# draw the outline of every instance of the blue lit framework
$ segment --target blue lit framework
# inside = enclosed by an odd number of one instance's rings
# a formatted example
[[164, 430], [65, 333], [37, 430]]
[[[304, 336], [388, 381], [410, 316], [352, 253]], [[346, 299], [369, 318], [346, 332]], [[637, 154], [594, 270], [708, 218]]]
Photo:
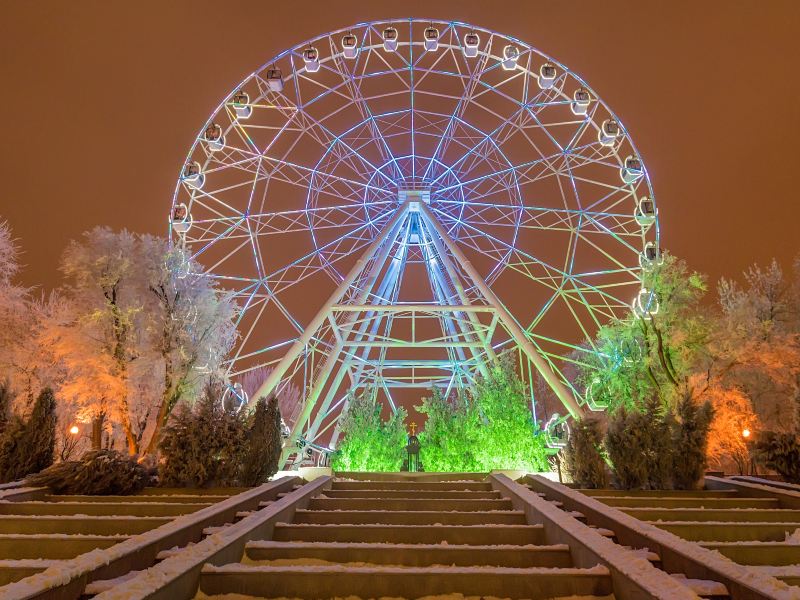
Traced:
[[[317, 448], [336, 444], [338, 420], [352, 391], [372, 390], [393, 410], [398, 388], [462, 389], [487, 369], [500, 353], [514, 351], [533, 395], [535, 378], [543, 381], [563, 407], [556, 412], [578, 416], [585, 408], [598, 409], [588, 392], [574, 388], [565, 373], [595, 348], [590, 344], [597, 327], [632, 310], [645, 315], [656, 299], [641, 284], [641, 271], [660, 261], [658, 217], [648, 174], [624, 126], [587, 83], [560, 63], [514, 38], [462, 23], [410, 19], [364, 23], [317, 37], [280, 54], [243, 80], [218, 106], [193, 143], [177, 186], [170, 215], [171, 234], [232, 293], [240, 306], [238, 344], [227, 365], [231, 382], [249, 370], [266, 366], [272, 370], [256, 396], [293, 388], [301, 391], [293, 414], [285, 415], [292, 445], [297, 438]], [[539, 414], [555, 427], [563, 417]]]

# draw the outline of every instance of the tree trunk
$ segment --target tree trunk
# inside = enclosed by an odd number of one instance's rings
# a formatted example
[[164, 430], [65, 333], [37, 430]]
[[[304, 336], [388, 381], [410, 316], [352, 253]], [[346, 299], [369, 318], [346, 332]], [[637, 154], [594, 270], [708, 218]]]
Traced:
[[92, 418], [92, 434], [91, 441], [93, 450], [100, 450], [102, 447], [102, 435], [104, 427], [105, 413], [102, 412]]

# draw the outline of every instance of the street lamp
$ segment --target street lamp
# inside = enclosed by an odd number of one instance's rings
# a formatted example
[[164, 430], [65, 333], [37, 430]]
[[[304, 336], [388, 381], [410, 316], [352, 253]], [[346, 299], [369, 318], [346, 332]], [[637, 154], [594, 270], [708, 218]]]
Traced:
[[79, 433], [79, 429], [77, 425], [73, 425], [69, 430], [69, 433], [73, 435], [77, 435]]
[[751, 432], [748, 428], [744, 428], [742, 431], [742, 437], [746, 439], [750, 438]]

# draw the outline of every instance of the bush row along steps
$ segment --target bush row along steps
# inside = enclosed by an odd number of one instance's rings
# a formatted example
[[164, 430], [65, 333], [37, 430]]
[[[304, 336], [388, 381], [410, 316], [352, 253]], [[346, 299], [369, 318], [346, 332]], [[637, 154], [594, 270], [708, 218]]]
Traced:
[[600, 531], [619, 544], [637, 549], [655, 565], [692, 586], [701, 597], [730, 598], [734, 600], [800, 599], [800, 561], [800, 493], [722, 478], [706, 477], [703, 490], [624, 490], [590, 489], [574, 490], [533, 475], [524, 480], [531, 490], [550, 503]]
[[146, 569], [181, 548], [193, 545], [222, 526], [236, 521], [266, 502], [302, 483], [301, 478], [287, 478], [256, 488], [183, 489], [163, 488], [147, 488], [139, 494], [130, 496], [53, 496], [44, 488], [19, 488], [0, 491], [0, 598], [10, 600], [91, 597], [131, 571]]

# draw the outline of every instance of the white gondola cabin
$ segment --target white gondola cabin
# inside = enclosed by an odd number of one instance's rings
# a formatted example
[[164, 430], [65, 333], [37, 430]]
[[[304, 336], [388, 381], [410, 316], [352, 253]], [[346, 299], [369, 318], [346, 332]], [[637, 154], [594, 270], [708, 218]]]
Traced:
[[512, 45], [506, 45], [503, 50], [503, 54], [502, 67], [505, 70], [513, 70], [516, 68], [517, 64], [520, 54], [519, 47]]
[[268, 86], [271, 91], [279, 93], [283, 91], [284, 87], [282, 72], [279, 68], [272, 68], [267, 71], [266, 77]]
[[248, 94], [242, 91], [238, 91], [232, 98], [232, 104], [238, 119], [243, 120], [249, 118], [252, 113], [252, 107], [250, 103], [250, 98]]
[[603, 121], [598, 133], [598, 141], [604, 146], [613, 146], [617, 140], [621, 135], [621, 130], [618, 122], [612, 119]]
[[207, 145], [209, 151], [214, 152], [222, 149], [225, 145], [225, 139], [222, 133], [222, 129], [220, 125], [212, 122], [207, 127], [204, 133], [203, 138]]
[[660, 308], [659, 299], [656, 293], [646, 288], [642, 288], [633, 301], [631, 307], [635, 315], [640, 318], [647, 319], [658, 313]]
[[638, 224], [643, 228], [647, 228], [652, 225], [656, 218], [656, 209], [654, 201], [650, 198], [644, 197], [639, 200], [635, 214], [635, 218]]
[[625, 184], [633, 184], [644, 175], [644, 168], [640, 159], [629, 155], [625, 160], [623, 166], [620, 170], [620, 177]]
[[556, 66], [549, 62], [541, 65], [539, 72], [538, 84], [541, 89], [548, 89], [552, 87], [557, 75]]
[[358, 42], [356, 36], [351, 33], [347, 33], [341, 40], [342, 50], [343, 57], [347, 59], [352, 59], [356, 58], [358, 51]]
[[306, 71], [310, 73], [316, 72], [320, 69], [319, 55], [318, 50], [314, 47], [309, 47], [304, 49], [302, 53], [302, 57], [305, 65]]
[[393, 52], [397, 50], [398, 42], [398, 32], [396, 28], [392, 27], [388, 27], [383, 30], [382, 35], [384, 50], [388, 52]]
[[190, 228], [192, 224], [192, 219], [187, 206], [183, 203], [182, 203], [175, 206], [172, 211], [170, 217], [170, 222], [173, 230], [180, 235], [185, 234]]
[[424, 30], [424, 46], [426, 51], [436, 51], [438, 48], [440, 32], [436, 27], [430, 26]]
[[201, 189], [203, 186], [205, 181], [205, 177], [198, 162], [194, 161], [186, 164], [183, 170], [181, 178], [186, 185], [194, 189]]
[[585, 116], [591, 103], [591, 94], [584, 88], [580, 88], [573, 93], [573, 100], [571, 104], [572, 113], [578, 116]]
[[653, 242], [648, 242], [645, 246], [639, 258], [640, 266], [645, 270], [650, 269], [663, 263], [663, 257], [660, 248]]
[[478, 53], [478, 49], [480, 41], [479, 35], [476, 32], [472, 31], [464, 35], [464, 41], [463, 39], [464, 47], [463, 51], [466, 57], [472, 58], [476, 57]]

